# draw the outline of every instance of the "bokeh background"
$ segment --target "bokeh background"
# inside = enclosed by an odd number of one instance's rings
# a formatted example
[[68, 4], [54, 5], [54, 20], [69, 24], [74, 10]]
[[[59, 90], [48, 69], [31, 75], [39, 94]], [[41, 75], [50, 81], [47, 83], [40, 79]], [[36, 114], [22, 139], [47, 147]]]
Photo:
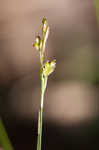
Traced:
[[55, 0], [42, 0], [38, 1], [34, 0], [5, 0], [0, 2], [0, 116], [4, 123], [9, 136], [15, 150], [32, 150], [36, 149], [37, 129], [38, 110], [40, 105], [40, 85], [39, 72], [40, 68], [39, 61], [39, 53], [31, 46], [37, 34], [41, 32], [41, 22], [43, 17], [47, 18], [50, 28], [50, 33], [46, 49], [46, 55], [49, 60], [56, 59], [57, 65], [55, 72], [49, 77], [48, 85], [45, 97], [44, 115], [43, 132], [43, 138], [42, 149], [45, 150], [85, 150], [91, 149], [96, 150], [99, 148], [99, 49], [99, 31], [96, 10], [95, 5], [93, 0], [63, 0], [59, 1]]

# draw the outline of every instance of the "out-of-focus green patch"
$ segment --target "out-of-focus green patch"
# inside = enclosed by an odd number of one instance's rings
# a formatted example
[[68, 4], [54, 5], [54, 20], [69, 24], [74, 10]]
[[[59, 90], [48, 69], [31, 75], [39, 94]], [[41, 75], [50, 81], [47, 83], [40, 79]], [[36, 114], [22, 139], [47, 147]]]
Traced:
[[13, 150], [13, 148], [7, 134], [2, 121], [0, 118], [0, 144], [3, 149], [4, 150]]
[[95, 0], [94, 2], [96, 9], [96, 16], [99, 24], [99, 0]]

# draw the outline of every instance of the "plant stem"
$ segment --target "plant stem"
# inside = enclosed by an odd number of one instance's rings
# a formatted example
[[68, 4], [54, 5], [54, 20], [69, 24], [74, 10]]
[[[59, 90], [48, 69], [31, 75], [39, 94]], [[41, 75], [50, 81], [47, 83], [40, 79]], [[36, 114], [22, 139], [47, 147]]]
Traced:
[[41, 150], [41, 144], [42, 136], [42, 132], [43, 116], [43, 110], [44, 100], [44, 96], [47, 85], [48, 76], [54, 71], [56, 65], [55, 61], [48, 62], [50, 61], [47, 60], [44, 64], [43, 60], [45, 55], [45, 49], [46, 43], [49, 33], [49, 26], [48, 26], [46, 18], [43, 18], [42, 22], [43, 24], [42, 33], [42, 37], [38, 36], [37, 36], [34, 44], [32, 45], [39, 51], [40, 55], [40, 73], [41, 89], [41, 97], [40, 108], [38, 118], [38, 130], [37, 145], [37, 150]]
[[43, 56], [40, 52], [40, 74], [41, 88], [41, 101], [39, 113], [38, 120], [38, 131], [37, 146], [37, 150], [41, 150], [41, 146], [42, 136], [42, 131], [43, 117], [43, 113], [44, 99], [44, 95], [47, 84], [47, 77], [44, 77], [43, 72]]

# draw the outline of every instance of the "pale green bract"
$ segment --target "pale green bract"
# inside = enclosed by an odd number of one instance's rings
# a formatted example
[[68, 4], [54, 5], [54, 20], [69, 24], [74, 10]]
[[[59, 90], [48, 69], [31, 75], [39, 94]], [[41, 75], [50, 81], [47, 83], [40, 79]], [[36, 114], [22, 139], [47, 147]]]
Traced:
[[35, 47], [39, 52], [42, 46], [42, 41], [40, 37], [41, 36], [37, 36], [34, 44], [33, 43], [33, 47]]
[[46, 78], [47, 77], [55, 70], [56, 64], [56, 60], [50, 62], [48, 61], [46, 62], [43, 68], [43, 74]]

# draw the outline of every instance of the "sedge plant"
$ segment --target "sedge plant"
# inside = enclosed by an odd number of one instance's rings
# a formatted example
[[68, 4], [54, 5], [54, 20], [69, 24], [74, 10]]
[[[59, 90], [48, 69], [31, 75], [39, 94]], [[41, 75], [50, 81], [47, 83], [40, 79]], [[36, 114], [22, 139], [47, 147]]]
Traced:
[[45, 18], [43, 18], [42, 23], [42, 33], [41, 38], [39, 35], [37, 36], [35, 41], [33, 45], [39, 53], [40, 57], [40, 77], [41, 87], [40, 91], [41, 95], [40, 106], [38, 117], [38, 130], [37, 145], [37, 150], [41, 150], [42, 134], [42, 130], [43, 116], [44, 100], [44, 96], [47, 85], [48, 78], [49, 76], [54, 70], [56, 66], [56, 61], [54, 60], [50, 62], [51, 61], [47, 60], [46, 61], [44, 64], [45, 58], [44, 59], [45, 55], [45, 48], [49, 33], [49, 27], [47, 21], [47, 19]]

